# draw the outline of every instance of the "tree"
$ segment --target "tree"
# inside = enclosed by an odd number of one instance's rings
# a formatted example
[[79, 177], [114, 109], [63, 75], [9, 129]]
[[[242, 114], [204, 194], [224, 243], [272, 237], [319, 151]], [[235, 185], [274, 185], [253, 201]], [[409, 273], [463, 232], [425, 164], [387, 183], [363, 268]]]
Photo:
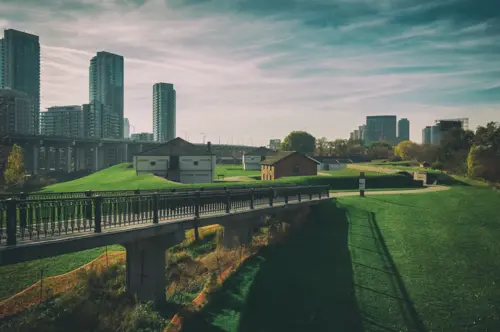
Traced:
[[314, 153], [316, 146], [316, 141], [315, 137], [308, 133], [304, 131], [293, 131], [282, 141], [282, 150], [287, 151], [296, 151], [301, 153], [308, 154]]
[[400, 157], [404, 160], [418, 159], [420, 150], [420, 146], [417, 144], [411, 141], [407, 140], [407, 141], [400, 142], [394, 149], [394, 153], [395, 155]]
[[15, 144], [13, 146], [7, 162], [7, 167], [4, 173], [4, 177], [7, 185], [18, 185], [22, 183], [24, 179], [24, 170], [23, 151], [21, 147]]
[[477, 130], [474, 139], [474, 144], [470, 149], [467, 159], [467, 173], [470, 178], [481, 178], [488, 181], [495, 182], [500, 181], [500, 154], [500, 124], [491, 122], [484, 127], [480, 126]]
[[327, 138], [323, 137], [316, 140], [316, 154], [320, 156], [326, 155], [327, 154], [328, 146], [328, 142]]

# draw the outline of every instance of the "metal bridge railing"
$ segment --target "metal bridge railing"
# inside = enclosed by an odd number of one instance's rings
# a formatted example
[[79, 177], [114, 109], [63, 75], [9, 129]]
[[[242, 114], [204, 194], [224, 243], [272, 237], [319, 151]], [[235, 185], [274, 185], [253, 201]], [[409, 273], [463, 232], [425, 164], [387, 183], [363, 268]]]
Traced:
[[12, 198], [0, 202], [0, 245], [15, 245], [20, 242], [33, 241], [92, 232], [99, 233], [106, 229], [126, 227], [131, 227], [142, 224], [148, 224], [215, 214], [221, 214], [254, 209], [325, 197], [329, 195], [328, 186], [295, 186], [293, 187], [277, 187], [207, 191], [167, 193], [138, 193], [134, 195], [100, 196], [91, 196], [72, 198], [48, 199], [37, 200], [22, 198]]

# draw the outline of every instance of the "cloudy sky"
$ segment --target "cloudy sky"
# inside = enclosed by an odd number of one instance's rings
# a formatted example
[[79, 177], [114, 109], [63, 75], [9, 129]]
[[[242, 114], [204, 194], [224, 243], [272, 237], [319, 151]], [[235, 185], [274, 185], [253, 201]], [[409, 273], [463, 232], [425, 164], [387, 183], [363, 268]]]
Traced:
[[392, 114], [411, 119], [411, 139], [421, 141], [421, 128], [439, 118], [469, 117], [472, 127], [494, 120], [500, 122], [500, 1], [496, 0], [0, 0], [0, 28], [13, 28], [39, 35], [42, 53], [41, 108], [57, 105], [88, 103], [88, 67], [90, 58], [98, 51], [104, 50], [125, 56], [125, 114], [137, 132], [152, 131], [152, 85], [156, 82], [174, 82], [177, 92], [177, 135], [201, 142], [203, 132], [212, 142], [228, 143], [231, 137], [234, 143], [265, 144], [269, 138], [282, 138], [292, 130], [307, 130], [317, 137], [344, 138], [369, 115]]

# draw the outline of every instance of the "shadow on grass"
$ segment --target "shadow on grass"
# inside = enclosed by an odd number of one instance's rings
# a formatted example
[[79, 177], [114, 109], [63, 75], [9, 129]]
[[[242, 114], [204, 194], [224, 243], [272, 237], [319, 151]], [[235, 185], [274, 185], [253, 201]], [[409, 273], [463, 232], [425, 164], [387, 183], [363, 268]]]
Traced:
[[400, 274], [389, 250], [374, 213], [365, 210], [350, 208], [348, 213], [350, 224], [349, 239], [353, 260], [356, 295], [365, 328], [368, 331], [376, 330], [397, 331], [401, 330], [423, 332], [427, 330], [416, 311]]
[[334, 202], [317, 207], [314, 211], [310, 223], [305, 225], [298, 233], [292, 234], [283, 244], [270, 246], [261, 250], [259, 254], [247, 260], [233, 276], [229, 278], [219, 290], [213, 294], [208, 304], [200, 313], [186, 321], [183, 331], [236, 331], [243, 332], [266, 331], [364, 331], [356, 303], [351, 260], [348, 247], [348, 224], [345, 210], [336, 207]]

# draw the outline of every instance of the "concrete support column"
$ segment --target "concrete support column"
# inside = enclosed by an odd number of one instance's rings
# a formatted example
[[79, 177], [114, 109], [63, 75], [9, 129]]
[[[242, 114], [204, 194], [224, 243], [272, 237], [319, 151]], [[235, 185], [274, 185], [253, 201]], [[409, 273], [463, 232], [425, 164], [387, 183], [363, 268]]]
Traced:
[[128, 152], [128, 143], [125, 143], [123, 146], [123, 150], [122, 148], [123, 154], [123, 158], [121, 162], [130, 162]]
[[75, 169], [78, 171], [86, 170], [87, 168], [87, 158], [86, 160], [87, 154], [87, 149], [85, 148], [76, 148], [75, 151]]
[[92, 160], [93, 158], [92, 168], [94, 169], [91, 169], [95, 172], [99, 170], [99, 147], [97, 146], [96, 145], [93, 149], [93, 153]]
[[106, 167], [107, 167], [107, 160], [106, 153], [105, 155], [106, 150], [102, 145], [98, 150], [98, 160], [97, 158], [98, 164], [98, 170], [100, 170]]
[[253, 232], [252, 229], [255, 225], [250, 221], [242, 221], [234, 222], [222, 224], [224, 228], [223, 241], [223, 247], [230, 249], [236, 248], [243, 245], [247, 245], [247, 246], [251, 244]]
[[61, 169], [61, 165], [60, 160], [61, 162], [61, 156], [60, 149], [58, 146], [55, 150], [55, 170], [58, 171]]
[[160, 303], [165, 301], [166, 283], [165, 277], [166, 259], [166, 249], [179, 243], [184, 240], [184, 231], [179, 231], [175, 233], [171, 233], [159, 236], [153, 238], [143, 239], [130, 243], [124, 244], [126, 251], [126, 281], [127, 291], [134, 296], [140, 301], [153, 301]]
[[66, 167], [67, 173], [71, 173], [73, 171], [72, 162], [72, 151], [70, 146], [66, 147]]
[[33, 175], [37, 175], [38, 174], [39, 166], [38, 167], [39, 161], [39, 154], [40, 150], [39, 146], [35, 145], [33, 145], [33, 161], [32, 166], [33, 164], [32, 173]]
[[52, 165], [51, 162], [51, 153], [52, 155], [51, 147], [47, 146], [44, 147], [45, 157], [45, 171], [46, 173], [49, 172]]

